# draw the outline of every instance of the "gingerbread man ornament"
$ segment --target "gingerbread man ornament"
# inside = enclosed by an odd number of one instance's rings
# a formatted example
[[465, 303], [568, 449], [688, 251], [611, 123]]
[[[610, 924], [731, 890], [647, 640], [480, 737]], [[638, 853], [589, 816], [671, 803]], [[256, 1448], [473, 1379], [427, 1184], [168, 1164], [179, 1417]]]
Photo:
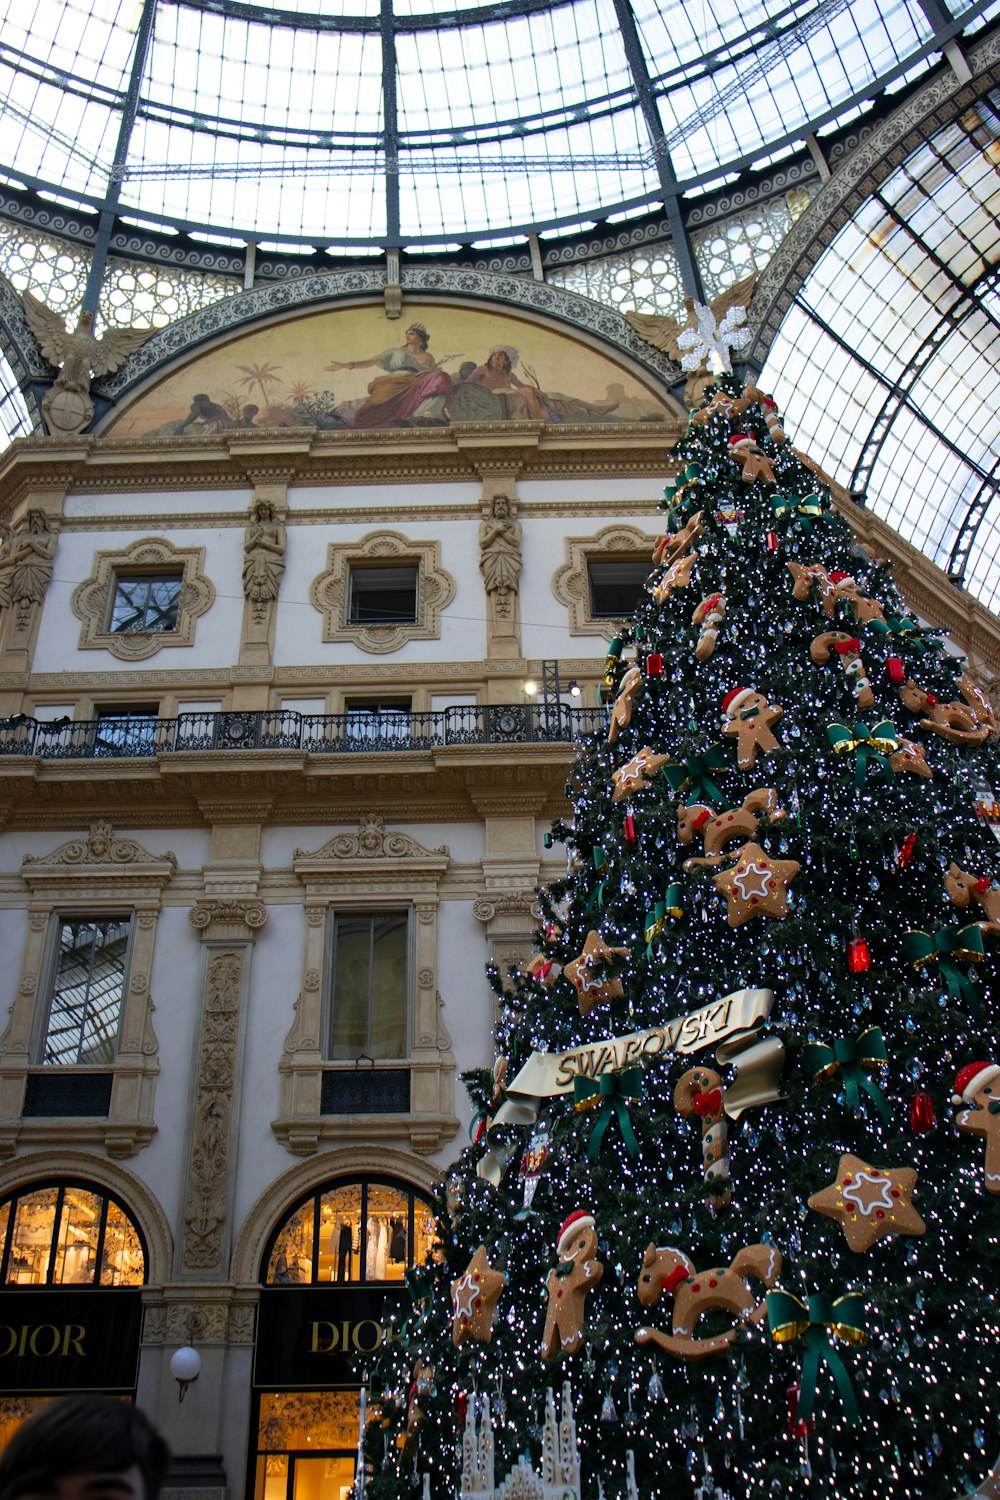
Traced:
[[771, 727], [783, 716], [783, 708], [769, 703], [764, 695], [741, 686], [727, 694], [722, 705], [728, 721], [723, 725], [722, 734], [737, 737], [737, 761], [741, 770], [753, 767], [758, 752], [766, 754], [781, 748], [780, 743], [771, 731]]
[[985, 1187], [991, 1194], [1000, 1194], [1000, 1067], [992, 1063], [979, 1062], [966, 1065], [957, 1073], [953, 1103], [960, 1106], [955, 1125], [960, 1131], [985, 1137], [986, 1143], [985, 1170]]
[[551, 1359], [576, 1352], [582, 1340], [586, 1298], [589, 1291], [602, 1280], [604, 1268], [597, 1256], [598, 1244], [594, 1218], [588, 1211], [580, 1210], [570, 1215], [560, 1228], [556, 1246], [560, 1265], [549, 1273], [546, 1285], [548, 1302], [542, 1342], [542, 1358]]

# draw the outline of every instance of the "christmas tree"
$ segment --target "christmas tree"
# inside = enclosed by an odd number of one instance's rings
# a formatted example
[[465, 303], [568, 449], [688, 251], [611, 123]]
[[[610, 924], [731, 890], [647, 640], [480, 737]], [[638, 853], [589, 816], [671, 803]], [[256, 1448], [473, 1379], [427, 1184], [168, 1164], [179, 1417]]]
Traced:
[[473, 1137], [439, 1195], [437, 1259], [411, 1274], [412, 1303], [378, 1372], [364, 1446], [370, 1496], [491, 1492], [521, 1459], [510, 1493], [561, 1494], [557, 1442], [562, 1387], [568, 1382], [585, 1496], [954, 1498], [980, 1485], [1000, 1445], [995, 1396], [1000, 1212], [1000, 1052], [996, 1040], [1000, 898], [997, 840], [975, 813], [976, 789], [995, 778], [998, 723], [960, 656], [908, 612], [886, 566], [855, 542], [814, 466], [788, 442], [774, 402], [723, 374], [691, 417], [643, 605], [610, 648], [604, 673], [609, 730], [583, 746], [566, 789], [575, 812], [549, 835], [567, 847], [567, 877], [539, 893], [538, 954], [523, 972], [492, 976], [500, 1011], [494, 1069], [466, 1077], [478, 1111]]

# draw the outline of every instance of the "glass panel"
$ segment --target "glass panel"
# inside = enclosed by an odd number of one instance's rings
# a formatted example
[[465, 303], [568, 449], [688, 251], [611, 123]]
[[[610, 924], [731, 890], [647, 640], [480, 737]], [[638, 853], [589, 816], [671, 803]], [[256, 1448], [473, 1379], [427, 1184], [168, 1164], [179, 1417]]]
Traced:
[[312, 1257], [314, 1214], [314, 1199], [297, 1209], [287, 1222], [277, 1239], [268, 1265], [267, 1284], [290, 1285], [309, 1283], [312, 1279]]
[[[269, 1454], [299, 1450], [347, 1450], [352, 1456], [356, 1450], [358, 1437], [359, 1401], [357, 1392], [274, 1392], [261, 1394], [257, 1447], [260, 1453]], [[353, 1476], [353, 1455], [350, 1472]]]
[[56, 1260], [53, 1278], [54, 1284], [89, 1284], [93, 1282], [103, 1199], [97, 1195], [78, 1188], [66, 1188], [64, 1195], [56, 1247]]
[[350, 1500], [354, 1477], [355, 1461], [353, 1456], [322, 1458], [297, 1458], [294, 1463], [292, 1500]]
[[0, 1401], [0, 1453], [5, 1448], [20, 1426], [53, 1398], [44, 1397], [1, 1396]]
[[178, 607], [182, 581], [180, 577], [148, 577], [140, 578], [118, 579], [110, 624], [111, 633], [124, 633], [138, 631], [167, 633], [176, 629]]
[[112, 1062], [123, 997], [125, 962], [131, 925], [130, 917], [64, 919], [61, 923], [58, 958], [42, 1058], [46, 1065], [99, 1064]]
[[97, 716], [98, 722], [95, 734], [95, 756], [108, 755], [148, 756], [155, 753], [157, 715], [155, 710], [115, 711], [99, 711]]
[[101, 1286], [138, 1286], [143, 1284], [145, 1279], [145, 1267], [141, 1241], [134, 1225], [121, 1208], [109, 1202], [99, 1281]]
[[11, 1236], [10, 1252], [6, 1280], [8, 1285], [40, 1285], [46, 1282], [50, 1260], [57, 1191], [54, 1186], [26, 1194], [18, 1200]]
[[367, 1210], [364, 1239], [365, 1269], [365, 1280], [402, 1280], [408, 1261], [409, 1237], [408, 1223], [410, 1194], [386, 1185], [370, 1183], [368, 1187]]
[[413, 1243], [411, 1247], [410, 1264], [418, 1265], [432, 1258], [440, 1260], [441, 1256], [440, 1249], [435, 1254], [436, 1238], [436, 1224], [431, 1207], [421, 1199], [415, 1196], [413, 1208], [414, 1212]]
[[271, 1453], [257, 1457], [255, 1475], [254, 1500], [286, 1500], [289, 1459], [286, 1454]]
[[320, 1251], [318, 1280], [323, 1281], [358, 1281], [361, 1276], [361, 1189], [357, 1184], [325, 1192], [320, 1201]]
[[405, 913], [338, 915], [335, 926], [332, 1059], [355, 1059], [366, 1053], [372, 1059], [398, 1058], [406, 1055], [407, 984], [406, 957], [408, 920]]
[[351, 590], [350, 623], [412, 623], [416, 618], [417, 579], [418, 571], [416, 565], [394, 568], [360, 568], [351, 570]]

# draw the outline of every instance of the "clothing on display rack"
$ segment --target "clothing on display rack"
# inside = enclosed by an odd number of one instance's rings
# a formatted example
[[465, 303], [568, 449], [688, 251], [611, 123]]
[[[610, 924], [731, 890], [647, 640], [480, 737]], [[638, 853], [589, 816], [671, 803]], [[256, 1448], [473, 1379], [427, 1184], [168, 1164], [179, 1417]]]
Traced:
[[407, 1235], [405, 1219], [395, 1218], [390, 1222], [390, 1238], [388, 1255], [390, 1260], [396, 1262], [405, 1261], [407, 1250]]

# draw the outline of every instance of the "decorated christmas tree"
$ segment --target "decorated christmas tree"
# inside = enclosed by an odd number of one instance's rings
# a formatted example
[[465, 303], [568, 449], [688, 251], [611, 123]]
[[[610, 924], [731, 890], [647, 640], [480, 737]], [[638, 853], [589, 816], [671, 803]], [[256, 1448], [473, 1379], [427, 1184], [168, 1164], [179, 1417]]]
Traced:
[[567, 848], [567, 876], [539, 893], [538, 953], [522, 972], [492, 976], [500, 1014], [493, 1069], [466, 1077], [478, 1111], [472, 1138], [440, 1193], [438, 1258], [410, 1276], [411, 1303], [373, 1383], [362, 1480], [372, 1496], [480, 1494], [529, 1494], [753, 1500], [800, 1495], [954, 1500], [981, 1485], [1000, 1446], [996, 1393], [1000, 1210], [1000, 861], [995, 835], [976, 815], [976, 789], [995, 780], [998, 723], [960, 656], [909, 613], [885, 565], [856, 543], [811, 461], [790, 444], [773, 401], [723, 374], [690, 420], [642, 608], [611, 644], [605, 669], [608, 730], [583, 746], [567, 788], [574, 811], [549, 837]]

